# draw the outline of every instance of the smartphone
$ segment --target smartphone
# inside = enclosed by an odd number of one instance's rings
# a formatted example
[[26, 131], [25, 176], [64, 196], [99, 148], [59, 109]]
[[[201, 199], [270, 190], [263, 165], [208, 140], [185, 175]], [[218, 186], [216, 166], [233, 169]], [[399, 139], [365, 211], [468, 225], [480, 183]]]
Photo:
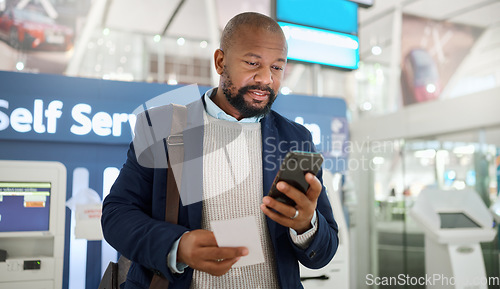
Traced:
[[320, 153], [297, 151], [292, 151], [287, 153], [274, 180], [268, 195], [273, 198], [288, 205], [292, 206], [296, 205], [295, 201], [289, 198], [275, 187], [279, 181], [284, 181], [296, 188], [305, 194], [310, 186], [305, 179], [305, 174], [309, 172], [316, 175], [320, 169], [323, 162], [323, 157]]

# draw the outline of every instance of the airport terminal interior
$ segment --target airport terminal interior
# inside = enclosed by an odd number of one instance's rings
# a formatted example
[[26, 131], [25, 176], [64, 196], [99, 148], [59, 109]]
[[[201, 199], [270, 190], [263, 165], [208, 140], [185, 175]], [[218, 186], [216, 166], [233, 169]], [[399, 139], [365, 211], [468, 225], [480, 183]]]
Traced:
[[218, 85], [219, 77], [214, 67], [214, 51], [219, 48], [220, 33], [229, 19], [241, 12], [252, 11], [267, 15], [278, 21], [288, 41], [288, 61], [274, 109], [310, 130], [317, 149], [325, 156], [323, 180], [339, 229], [339, 248], [333, 260], [323, 269], [313, 270], [301, 266], [301, 278], [304, 289], [327, 288], [355, 289], [376, 288], [500, 288], [500, 91], [500, 0], [189, 0], [0, 0], [0, 288], [96, 289], [110, 261], [116, 262], [119, 255], [103, 238], [100, 223], [101, 205], [125, 160], [136, 112], [164, 92], [193, 87], [201, 92]]

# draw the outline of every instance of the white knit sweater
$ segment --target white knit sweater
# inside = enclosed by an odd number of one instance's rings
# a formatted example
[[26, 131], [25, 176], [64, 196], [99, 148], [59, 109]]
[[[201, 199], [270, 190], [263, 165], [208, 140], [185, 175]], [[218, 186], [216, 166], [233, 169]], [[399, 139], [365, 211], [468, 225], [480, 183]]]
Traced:
[[219, 120], [205, 114], [203, 173], [203, 191], [202, 229], [211, 230], [210, 223], [217, 220], [226, 220], [243, 217], [252, 216], [256, 217], [261, 243], [265, 258], [265, 263], [230, 269], [225, 275], [218, 277], [195, 270], [191, 286], [192, 289], [204, 288], [211, 289], [227, 288], [250, 289], [261, 288], [266, 289], [279, 288], [277, 277], [276, 263], [271, 241], [266, 223], [265, 216], [260, 209], [263, 195], [262, 154], [261, 128], [260, 123], [241, 123]]

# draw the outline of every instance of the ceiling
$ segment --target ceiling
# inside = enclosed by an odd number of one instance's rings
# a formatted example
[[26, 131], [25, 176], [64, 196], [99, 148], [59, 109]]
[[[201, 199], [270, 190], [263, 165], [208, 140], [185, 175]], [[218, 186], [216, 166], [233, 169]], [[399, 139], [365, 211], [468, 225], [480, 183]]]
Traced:
[[[103, 20], [102, 26], [114, 29], [153, 35], [158, 34], [173, 37], [182, 37], [193, 40], [208, 40], [214, 35], [210, 35], [211, 19], [216, 19], [219, 32], [232, 16], [244, 11], [254, 11], [270, 15], [272, 0], [172, 0], [168, 1], [160, 0], [109, 0]], [[359, 8], [359, 20], [360, 54], [362, 60], [390, 63], [392, 52], [393, 35], [397, 35], [393, 29], [394, 17], [394, 11], [399, 8], [404, 13], [440, 21], [445, 20], [449, 22], [475, 26], [485, 28], [493, 25], [500, 24], [500, 0], [375, 0], [375, 4], [371, 8]], [[371, 48], [374, 44], [381, 46], [385, 53], [376, 56], [371, 53]], [[209, 15], [208, 5], [212, 6], [213, 15]]]
[[483, 27], [489, 26], [496, 22], [499, 22], [498, 12], [500, 12], [500, 0], [376, 0], [374, 6], [368, 9], [360, 9], [359, 15], [360, 25], [364, 26], [373, 21], [393, 11], [397, 6], [401, 6], [402, 12], [436, 20], [447, 20], [452, 22]]
[[[157, 34], [175, 37], [183, 37], [187, 39], [198, 40], [208, 40], [210, 37], [210, 20], [212, 16], [216, 19], [218, 27], [221, 31], [226, 22], [233, 16], [241, 12], [248, 11], [253, 11], [265, 14], [270, 16], [270, 0], [245, 0], [241, 1], [227, 0], [171, 0], [167, 1], [161, 0], [109, 0], [105, 13], [102, 25], [107, 28], [153, 35]], [[208, 15], [208, 5], [213, 5], [216, 15]]]
[[[245, 11], [255, 11], [270, 15], [272, 0], [172, 0], [168, 1], [158, 0], [110, 0], [107, 9], [107, 13], [105, 17], [105, 24], [111, 28], [127, 30], [134, 30], [138, 32], [160, 34], [164, 31], [167, 24], [172, 21], [166, 32], [170, 34], [199, 39], [207, 38], [208, 28], [207, 4], [215, 5], [215, 11], [220, 29], [232, 15]], [[500, 0], [376, 0], [374, 5], [370, 8], [359, 8], [359, 15], [360, 27], [364, 27], [383, 18], [400, 6], [403, 12], [414, 15], [437, 20], [446, 20], [456, 23], [485, 27], [499, 22]]]
[[[399, 8], [403, 13], [439, 21], [483, 28], [491, 27], [500, 24], [500, 0], [377, 0], [374, 6], [368, 9], [359, 9], [360, 37], [360, 51], [361, 59], [368, 61], [377, 62], [389, 64], [392, 56], [399, 51], [392, 51], [392, 43], [399, 43], [400, 38], [393, 42], [394, 36], [402, 31], [394, 31], [394, 11]], [[373, 55], [370, 50], [374, 44], [380, 46], [385, 53], [378, 55]], [[410, 35], [401, 35], [401, 39]]]

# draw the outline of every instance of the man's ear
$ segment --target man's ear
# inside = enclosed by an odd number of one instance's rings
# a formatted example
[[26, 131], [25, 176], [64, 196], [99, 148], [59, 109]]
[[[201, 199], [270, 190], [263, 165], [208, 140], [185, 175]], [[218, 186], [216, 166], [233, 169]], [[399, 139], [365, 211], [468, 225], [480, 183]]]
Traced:
[[224, 53], [221, 49], [217, 49], [214, 54], [214, 58], [215, 66], [216, 70], [219, 75], [222, 75], [224, 68], [225, 61], [224, 60]]

